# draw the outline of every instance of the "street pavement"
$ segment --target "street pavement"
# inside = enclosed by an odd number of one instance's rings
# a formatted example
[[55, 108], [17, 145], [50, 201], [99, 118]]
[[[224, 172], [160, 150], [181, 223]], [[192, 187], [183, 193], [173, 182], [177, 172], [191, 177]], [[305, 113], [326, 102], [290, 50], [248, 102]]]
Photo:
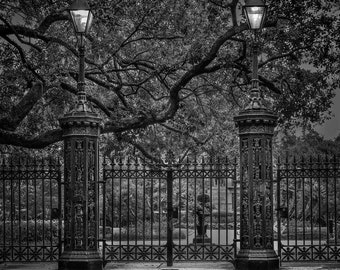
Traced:
[[[234, 270], [234, 266], [230, 263], [222, 262], [190, 262], [176, 263], [172, 266], [167, 266], [166, 263], [156, 263], [148, 262], [146, 263], [110, 263], [105, 266], [105, 270], [218, 270], [222, 269], [227, 270]], [[58, 270], [57, 263], [0, 263], [0, 270]], [[295, 263], [285, 264], [279, 269], [284, 270], [320, 270], [327, 269], [340, 270], [340, 262], [338, 263]]]

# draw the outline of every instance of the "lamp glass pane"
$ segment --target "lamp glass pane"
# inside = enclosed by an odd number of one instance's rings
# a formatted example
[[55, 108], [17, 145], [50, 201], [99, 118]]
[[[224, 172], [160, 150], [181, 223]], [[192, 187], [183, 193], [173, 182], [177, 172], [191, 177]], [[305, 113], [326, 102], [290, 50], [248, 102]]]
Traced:
[[265, 11], [265, 7], [251, 7], [249, 6], [245, 8], [247, 13], [248, 19], [251, 29], [259, 29], [261, 28], [264, 15]]
[[89, 13], [88, 20], [86, 28], [86, 33], [88, 33], [92, 25], [93, 19], [93, 13], [90, 11]]
[[75, 29], [77, 33], [85, 33], [85, 32], [87, 29], [87, 23], [89, 14], [89, 10], [71, 10], [70, 12], [72, 17]]

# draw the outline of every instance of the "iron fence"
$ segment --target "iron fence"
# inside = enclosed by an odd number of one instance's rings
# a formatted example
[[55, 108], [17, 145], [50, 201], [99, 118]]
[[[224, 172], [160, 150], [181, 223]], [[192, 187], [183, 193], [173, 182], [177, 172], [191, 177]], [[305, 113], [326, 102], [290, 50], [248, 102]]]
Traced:
[[60, 186], [61, 176], [60, 163], [51, 160], [5, 159], [1, 159], [0, 165], [0, 261], [56, 261], [59, 257], [61, 241], [61, 222], [59, 209], [61, 209], [61, 193]]
[[236, 252], [235, 247], [237, 216], [236, 201], [238, 197], [238, 186], [236, 182], [236, 162], [220, 159], [198, 160], [188, 160], [184, 163], [172, 165], [156, 164], [150, 164], [140, 160], [106, 160], [104, 166], [104, 184], [102, 188], [102, 218], [103, 222], [102, 229], [104, 240], [103, 255], [106, 261], [166, 261], [171, 266], [173, 261], [204, 260], [218, 260], [233, 261]]
[[328, 158], [330, 157], [321, 158], [320, 156], [316, 158], [296, 158], [288, 159], [278, 164], [277, 181], [277, 200], [279, 207], [278, 218], [278, 240], [279, 246], [278, 251], [282, 262], [289, 261], [331, 261], [340, 259], [340, 209], [339, 205], [340, 199], [340, 163], [337, 157]]
[[[99, 206], [101, 219], [99, 240], [104, 261], [167, 261], [170, 266], [174, 261], [209, 260], [233, 261], [237, 252], [239, 214], [239, 186], [236, 161], [217, 159], [189, 160], [179, 164], [160, 164], [148, 163], [142, 160], [121, 159], [104, 161], [100, 186]], [[276, 228], [278, 243], [277, 249], [281, 262], [292, 261], [334, 261], [340, 259], [340, 161], [338, 157], [326, 158], [295, 158], [279, 161], [277, 168], [276, 201], [278, 211]], [[62, 176], [60, 163], [49, 160], [25, 160], [1, 159], [0, 167], [0, 261], [57, 261], [61, 252], [62, 242], [61, 234], [62, 226], [62, 217], [60, 211], [62, 204], [61, 180]]]

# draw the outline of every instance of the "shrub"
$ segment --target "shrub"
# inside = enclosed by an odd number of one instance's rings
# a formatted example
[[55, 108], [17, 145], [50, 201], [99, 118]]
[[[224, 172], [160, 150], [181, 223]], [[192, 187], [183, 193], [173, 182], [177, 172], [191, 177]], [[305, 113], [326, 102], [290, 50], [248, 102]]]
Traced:
[[11, 221], [0, 222], [0, 233], [1, 237], [5, 236], [5, 240], [6, 244], [19, 244], [25, 242], [29, 242], [36, 241], [40, 242], [44, 240], [45, 242], [50, 243], [52, 238], [53, 243], [58, 243], [58, 221], [54, 220], [50, 221], [51, 220], [30, 220], [26, 221], [22, 220], [15, 220]]
[[[138, 224], [137, 228], [133, 227], [128, 228], [124, 227], [122, 229], [106, 227], [106, 231], [105, 235], [107, 240], [119, 241], [121, 238], [121, 241], [125, 241], [130, 240], [128, 241], [141, 240], [145, 240], [147, 241], [152, 239], [155, 240], [167, 240], [167, 232], [166, 223], [161, 225], [160, 231], [157, 223], [152, 226], [153, 230], [151, 232], [151, 223], [145, 222], [145, 228], [142, 224]], [[179, 230], [178, 228], [174, 228], [173, 233], [173, 239], [186, 239], [186, 234], [185, 230]]]

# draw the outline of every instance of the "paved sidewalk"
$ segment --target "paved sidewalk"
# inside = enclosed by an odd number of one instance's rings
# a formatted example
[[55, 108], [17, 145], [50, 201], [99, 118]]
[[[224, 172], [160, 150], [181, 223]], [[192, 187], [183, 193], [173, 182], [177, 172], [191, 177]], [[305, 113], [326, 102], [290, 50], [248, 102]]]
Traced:
[[[135, 270], [133, 269], [142, 270], [163, 270], [161, 269], [168, 270], [218, 270], [222, 269], [227, 270], [234, 270], [233, 264], [226, 262], [215, 262], [217, 263], [209, 262], [187, 262], [183, 263], [174, 263], [174, 265], [170, 267], [167, 267], [166, 263], [110, 263], [106, 265], [105, 270]], [[291, 263], [289, 264], [285, 264], [279, 269], [286, 270], [318, 270], [327, 269], [340, 270], [340, 263], [331, 263], [327, 264], [323, 263]]]
[[[185, 263], [176, 263], [171, 267], [167, 267], [165, 263], [110, 263], [106, 265], [105, 270], [218, 270], [222, 269], [227, 270], [234, 270], [234, 266], [230, 263], [224, 262], [215, 262], [217, 263], [209, 262], [189, 262]], [[2, 263], [0, 266], [0, 270], [58, 270], [57, 263]], [[315, 263], [297, 263], [285, 264], [280, 268], [283, 270], [321, 270], [325, 269], [340, 270], [340, 262], [338, 263], [331, 263], [327, 264]]]
[[174, 265], [168, 267], [166, 263], [157, 263], [110, 263], [106, 265], [105, 270], [131, 270], [135, 269], [140, 270], [163, 270], [161, 269], [168, 270], [195, 270], [197, 269], [202, 270], [206, 269], [213, 270], [218, 270], [222, 269], [229, 270], [234, 270], [233, 264], [226, 262], [215, 262], [217, 263], [209, 262], [188, 262], [174, 263]]

